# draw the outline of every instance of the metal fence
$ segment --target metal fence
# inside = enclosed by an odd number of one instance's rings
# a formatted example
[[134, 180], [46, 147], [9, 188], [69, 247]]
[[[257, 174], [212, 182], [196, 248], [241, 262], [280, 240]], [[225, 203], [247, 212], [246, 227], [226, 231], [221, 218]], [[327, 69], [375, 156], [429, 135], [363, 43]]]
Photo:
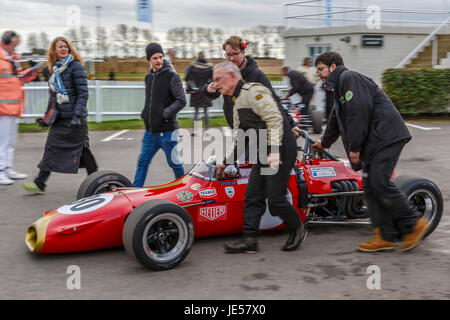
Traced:
[[[89, 121], [101, 122], [107, 120], [122, 120], [139, 118], [145, 102], [145, 85], [140, 82], [110, 81], [104, 81], [96, 80], [94, 81], [89, 81], [89, 98], [87, 107], [89, 114]], [[23, 123], [33, 123], [37, 117], [42, 117], [47, 108], [48, 100], [48, 84], [45, 82], [33, 82], [25, 85], [25, 109], [24, 116], [19, 120]], [[223, 102], [223, 98], [221, 97], [213, 101], [213, 105], [207, 112], [212, 116], [223, 116], [223, 111], [222, 106]], [[187, 103], [186, 107], [180, 111], [178, 117], [192, 117], [194, 112], [194, 108], [190, 106], [190, 95], [186, 95]], [[288, 88], [288, 84], [283, 81], [273, 81], [272, 85], [279, 95], [282, 89]]]

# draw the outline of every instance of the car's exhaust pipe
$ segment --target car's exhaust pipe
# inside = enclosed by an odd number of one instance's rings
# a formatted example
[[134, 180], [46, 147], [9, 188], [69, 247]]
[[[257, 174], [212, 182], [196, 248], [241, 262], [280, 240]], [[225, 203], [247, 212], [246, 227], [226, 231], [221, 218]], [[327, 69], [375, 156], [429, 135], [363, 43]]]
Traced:
[[31, 252], [36, 253], [40, 253], [44, 245], [46, 237], [47, 227], [51, 219], [57, 212], [51, 214], [46, 214], [31, 225], [28, 228], [25, 235], [25, 243], [27, 247]]
[[37, 231], [35, 226], [31, 225], [27, 230], [25, 237], [25, 243], [27, 247], [31, 252], [38, 253], [41, 251], [43, 244], [43, 240], [38, 238], [38, 231]]

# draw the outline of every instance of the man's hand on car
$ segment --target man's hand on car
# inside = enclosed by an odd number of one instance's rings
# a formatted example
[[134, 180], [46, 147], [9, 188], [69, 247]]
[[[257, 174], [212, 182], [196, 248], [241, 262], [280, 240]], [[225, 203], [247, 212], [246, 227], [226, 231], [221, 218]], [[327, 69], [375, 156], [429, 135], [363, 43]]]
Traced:
[[311, 147], [319, 150], [324, 150], [325, 148], [321, 145], [321, 141], [319, 140], [317, 141], [313, 144], [312, 143]]

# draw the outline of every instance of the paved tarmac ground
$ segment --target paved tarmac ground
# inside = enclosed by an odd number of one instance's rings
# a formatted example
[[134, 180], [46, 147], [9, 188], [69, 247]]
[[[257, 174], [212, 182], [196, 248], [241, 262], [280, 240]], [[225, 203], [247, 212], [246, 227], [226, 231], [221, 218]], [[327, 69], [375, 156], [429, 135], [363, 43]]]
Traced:
[[[22, 181], [10, 186], [0, 186], [0, 299], [268, 299], [450, 299], [450, 219], [448, 214], [450, 206], [450, 122], [414, 122], [409, 123], [423, 127], [436, 129], [428, 130], [409, 126], [413, 139], [405, 148], [397, 167], [397, 173], [425, 177], [434, 181], [441, 189], [445, 203], [444, 215], [438, 228], [415, 249], [406, 253], [399, 251], [371, 254], [356, 252], [356, 246], [373, 235], [369, 225], [310, 225], [308, 237], [300, 249], [293, 252], [279, 251], [288, 236], [283, 232], [267, 232], [260, 237], [260, 252], [253, 255], [246, 254], [230, 255], [224, 253], [222, 244], [239, 239], [239, 235], [223, 236], [196, 240], [188, 257], [174, 269], [162, 272], [150, 272], [128, 256], [122, 248], [75, 254], [37, 255], [29, 253], [24, 244], [26, 228], [46, 211], [74, 201], [78, 187], [86, 175], [84, 169], [77, 175], [51, 174], [45, 195], [29, 195], [22, 187]], [[126, 131], [107, 141], [101, 141], [117, 132], [90, 132], [91, 146], [101, 168], [115, 170], [133, 179], [144, 131]], [[16, 171], [28, 173], [31, 179], [39, 172], [35, 165], [41, 160], [46, 133], [28, 133], [18, 135], [15, 165]], [[173, 173], [167, 165], [163, 152], [159, 151], [151, 164], [146, 185], [159, 184], [173, 180]], [[78, 266], [80, 271], [80, 289], [70, 290], [67, 285], [71, 275], [69, 266]], [[381, 276], [379, 289], [368, 289], [372, 279], [373, 270], [378, 270]], [[344, 155], [340, 141], [330, 151], [335, 154]]]

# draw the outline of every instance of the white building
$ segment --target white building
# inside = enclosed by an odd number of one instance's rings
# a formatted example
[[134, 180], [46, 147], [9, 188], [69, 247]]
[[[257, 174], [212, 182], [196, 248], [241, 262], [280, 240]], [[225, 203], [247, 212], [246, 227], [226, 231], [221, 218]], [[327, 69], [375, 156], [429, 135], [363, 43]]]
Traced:
[[[296, 69], [302, 62], [304, 57], [309, 56], [314, 59], [321, 53], [327, 51], [335, 51], [341, 54], [347, 67], [370, 77], [380, 85], [383, 70], [396, 67], [436, 29], [436, 27], [382, 27], [378, 29], [369, 29], [365, 26], [345, 26], [343, 27], [329, 27], [310, 29], [305, 28], [287, 30], [284, 35], [285, 45], [285, 64]], [[443, 27], [434, 36], [435, 41], [428, 41], [409, 59], [404, 63], [403, 67], [429, 67], [448, 63], [448, 56], [450, 52], [450, 28]]]

